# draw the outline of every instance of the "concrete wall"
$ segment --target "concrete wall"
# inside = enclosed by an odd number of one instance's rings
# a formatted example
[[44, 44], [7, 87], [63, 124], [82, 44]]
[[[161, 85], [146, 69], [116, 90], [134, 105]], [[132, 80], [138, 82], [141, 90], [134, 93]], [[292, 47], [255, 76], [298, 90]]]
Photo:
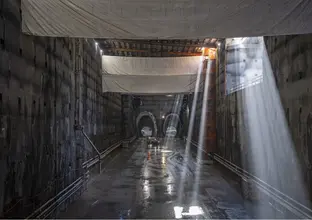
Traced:
[[1, 171], [0, 184], [0, 216], [11, 217], [24, 217], [76, 179], [82, 174], [81, 166], [82, 162], [95, 154], [79, 133], [74, 131], [74, 124], [80, 122], [97, 146], [102, 150], [121, 137], [121, 96], [117, 94], [102, 94], [102, 89], [100, 57], [96, 51], [92, 41], [63, 38], [45, 38], [28, 36], [21, 34], [21, 27], [20, 0], [3, 0], [0, 4], [0, 141], [0, 167]]
[[[311, 91], [312, 79], [312, 35], [300, 35], [296, 36], [265, 37], [266, 46], [275, 78], [276, 85], [278, 89], [285, 114], [299, 159], [303, 169], [305, 181], [311, 193], [312, 183], [312, 173], [311, 169], [312, 159], [312, 103], [312, 95]], [[248, 137], [243, 137], [239, 134], [247, 133], [247, 126], [242, 122], [242, 118], [246, 117], [247, 112], [242, 108], [243, 94], [246, 90], [236, 92], [229, 95], [225, 96], [224, 91], [224, 64], [223, 60], [224, 54], [224, 50], [220, 50], [219, 55], [217, 82], [217, 129], [218, 153], [228, 160], [238, 165], [243, 166], [241, 161], [247, 161], [250, 156], [248, 150], [247, 141]], [[251, 92], [259, 91], [261, 84], [251, 87], [247, 92]]]

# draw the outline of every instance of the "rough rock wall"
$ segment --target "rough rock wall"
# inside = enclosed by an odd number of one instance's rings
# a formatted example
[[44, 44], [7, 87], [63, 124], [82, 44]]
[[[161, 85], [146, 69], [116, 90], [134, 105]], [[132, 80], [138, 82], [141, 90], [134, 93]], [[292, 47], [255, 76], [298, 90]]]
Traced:
[[[311, 169], [312, 159], [311, 147], [312, 139], [312, 95], [311, 90], [312, 80], [312, 35], [298, 35], [292, 36], [266, 37], [264, 38], [276, 83], [285, 113], [286, 118], [289, 124], [289, 127], [299, 159], [303, 168], [305, 181], [311, 193], [312, 185], [312, 173]], [[223, 64], [224, 50], [221, 50], [219, 55], [217, 83], [218, 87], [217, 92], [217, 129], [218, 153], [228, 160], [238, 165], [242, 166], [242, 161], [246, 161], [250, 157], [247, 144], [246, 137], [242, 138], [240, 134], [247, 133], [247, 128], [242, 122], [247, 113], [241, 108], [243, 91], [238, 91], [226, 96], [224, 93], [224, 66]], [[260, 84], [250, 88], [250, 90], [259, 91]]]
[[[81, 119], [81, 123], [99, 148], [103, 149], [121, 137], [121, 96], [117, 94], [102, 94], [102, 85], [100, 71], [100, 58], [91, 41], [63, 38], [45, 38], [28, 36], [21, 34], [20, 24], [21, 20], [20, 0], [1, 0], [0, 5], [0, 134], [0, 167], [1, 171], [0, 184], [0, 216], [13, 217], [24, 217], [75, 180], [82, 174], [81, 167], [82, 162], [93, 154], [79, 133], [74, 131], [74, 124]], [[77, 94], [82, 94], [79, 100]], [[76, 45], [78, 40], [80, 44]]]
[[269, 37], [265, 38], [266, 44], [274, 75], [275, 75], [276, 83], [280, 93], [281, 99], [292, 136], [295, 147], [303, 169], [303, 175], [310, 191], [310, 195], [311, 199], [312, 187], [312, 140], [312, 91], [311, 87], [312, 83], [312, 34], [307, 35], [284, 36], [280, 37]]
[[135, 121], [135, 111], [134, 107], [133, 98], [131, 95], [122, 95], [122, 101], [123, 119], [123, 136], [124, 138], [128, 138], [132, 137], [136, 134]]

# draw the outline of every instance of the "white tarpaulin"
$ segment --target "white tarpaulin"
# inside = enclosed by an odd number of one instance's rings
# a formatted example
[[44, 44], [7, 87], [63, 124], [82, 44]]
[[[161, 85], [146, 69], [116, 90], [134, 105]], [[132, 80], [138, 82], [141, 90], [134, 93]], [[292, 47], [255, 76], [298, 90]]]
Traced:
[[196, 75], [164, 75], [160, 76], [152, 75], [119, 75], [103, 74], [103, 92], [116, 92], [120, 93], [143, 94], [165, 94], [182, 93], [186, 93], [193, 92], [195, 87], [196, 79]]
[[109, 38], [134, 39], [145, 38], [154, 39], [158, 38], [187, 39], [214, 37], [231, 37], [254, 36], [312, 33], [312, 0], [306, 0], [49, 0], [22, 0], [22, 18], [23, 24], [22, 29], [24, 33], [43, 36], [87, 37], [92, 38]]
[[175, 57], [130, 57], [108, 56], [104, 55], [102, 58], [102, 69], [104, 73], [112, 74], [125, 75], [176, 75], [193, 74], [197, 74], [198, 69], [202, 58], [201, 56]]
[[102, 58], [103, 80], [103, 92], [114, 92], [138, 94], [157, 94], [180, 93], [188, 93], [193, 91], [198, 70], [200, 68], [203, 57], [199, 56], [187, 57], [130, 57], [108, 56], [104, 55]]

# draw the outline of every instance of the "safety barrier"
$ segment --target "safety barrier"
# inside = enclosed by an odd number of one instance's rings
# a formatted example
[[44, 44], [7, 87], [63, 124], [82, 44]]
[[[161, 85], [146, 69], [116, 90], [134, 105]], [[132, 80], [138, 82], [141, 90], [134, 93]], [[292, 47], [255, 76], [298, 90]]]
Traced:
[[60, 192], [54, 197], [50, 199], [31, 214], [25, 219], [34, 219], [36, 218], [43, 219], [47, 218], [56, 211], [58, 207], [62, 205], [65, 201], [71, 197], [81, 189], [85, 184], [88, 180], [86, 177], [86, 174], [91, 167], [97, 164], [100, 160], [104, 158], [108, 155], [113, 151], [122, 145], [122, 143], [126, 142], [131, 143], [136, 139], [136, 136], [135, 136], [128, 139], [125, 139], [114, 144], [102, 152], [100, 152], [100, 157], [96, 156], [96, 157], [90, 159], [82, 164], [83, 169], [87, 170], [86, 171], [83, 176], [84, 177], [80, 177]]

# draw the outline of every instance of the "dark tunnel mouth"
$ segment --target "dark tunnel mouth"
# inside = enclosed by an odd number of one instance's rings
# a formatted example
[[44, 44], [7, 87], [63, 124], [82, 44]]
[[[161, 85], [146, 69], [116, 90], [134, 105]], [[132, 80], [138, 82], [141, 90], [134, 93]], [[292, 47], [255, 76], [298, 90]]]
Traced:
[[[179, 115], [176, 113], [169, 113], [165, 118], [164, 123], [163, 121], [163, 126], [162, 130], [165, 137], [167, 136], [168, 127], [169, 128], [175, 128], [176, 131], [174, 137], [176, 137], [180, 134], [181, 126], [181, 121]], [[174, 118], [176, 121], [171, 124], [171, 120]]]
[[153, 134], [155, 134], [154, 124], [151, 118], [150, 117], [145, 115], [141, 117], [138, 123], [138, 130], [141, 137], [143, 137], [144, 136], [142, 132], [142, 131], [145, 127], [145, 129], [150, 129], [151, 131], [151, 135], [147, 135], [149, 136], [153, 136]]
[[152, 122], [145, 126], [148, 127], [150, 127], [152, 130], [152, 136], [157, 136], [157, 128], [156, 119], [152, 113], [150, 112], [144, 111], [146, 112], [142, 112], [137, 116], [136, 121], [136, 126], [137, 132], [139, 136], [143, 136], [142, 131], [141, 131], [144, 126], [144, 123], [142, 127], [142, 119], [147, 118], [144, 120], [150, 120], [150, 122]]

